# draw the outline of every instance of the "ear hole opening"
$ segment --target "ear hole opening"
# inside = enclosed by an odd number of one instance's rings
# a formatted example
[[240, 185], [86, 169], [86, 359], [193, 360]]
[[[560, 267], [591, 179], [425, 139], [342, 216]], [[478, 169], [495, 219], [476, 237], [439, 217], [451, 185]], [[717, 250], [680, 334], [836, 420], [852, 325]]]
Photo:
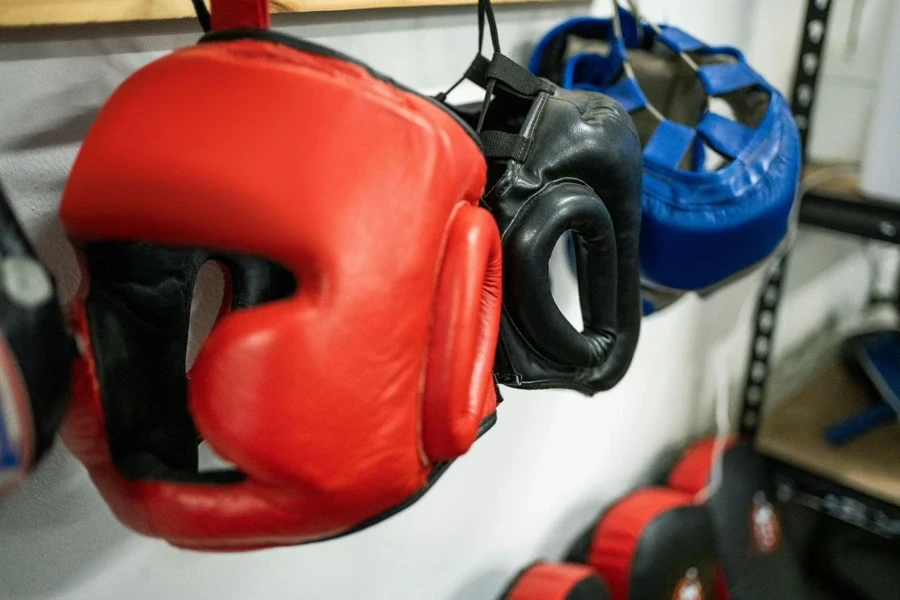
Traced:
[[563, 315], [578, 331], [584, 331], [584, 323], [579, 296], [579, 288], [576, 275], [577, 267], [574, 241], [574, 237], [571, 231], [565, 231], [557, 242], [548, 261], [548, 269], [550, 276], [550, 283], [551, 295], [558, 308]]
[[199, 445], [198, 450], [198, 474], [205, 475], [211, 474], [219, 476], [223, 473], [231, 472], [237, 474], [238, 470], [234, 464], [229, 462], [217, 454], [210, 444], [203, 440]]
[[644, 148], [652, 137], [659, 125], [659, 121], [646, 107], [631, 113], [631, 115], [639, 136], [641, 147]]
[[715, 172], [731, 164], [732, 159], [721, 154], [705, 143], [703, 143], [703, 159], [702, 172]]
[[730, 103], [720, 97], [711, 97], [709, 100], [709, 112], [710, 112], [732, 121], [738, 121], [734, 110]]
[[223, 313], [224, 303], [226, 296], [226, 269], [220, 262], [210, 260], [204, 263], [197, 273], [191, 300], [185, 364], [186, 373], [190, 371], [203, 344], [206, 340], [219, 317]]

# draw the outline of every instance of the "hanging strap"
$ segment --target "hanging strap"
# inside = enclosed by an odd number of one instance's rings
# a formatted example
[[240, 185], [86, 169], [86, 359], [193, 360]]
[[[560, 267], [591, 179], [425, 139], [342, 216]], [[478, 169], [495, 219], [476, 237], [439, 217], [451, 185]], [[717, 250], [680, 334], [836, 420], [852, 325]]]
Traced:
[[488, 82], [495, 81], [506, 91], [515, 95], [526, 98], [531, 98], [536, 96], [541, 92], [553, 93], [554, 86], [545, 80], [539, 78], [517, 63], [500, 53], [495, 53], [490, 63], [485, 75]]
[[[435, 97], [440, 101], [444, 101], [449, 93], [465, 80], [469, 80], [487, 90], [495, 82], [506, 91], [522, 97], [533, 97], [542, 91], [552, 92], [554, 86], [532, 74], [528, 70], [502, 54], [496, 21], [490, 0], [478, 0], [478, 41], [476, 55], [464, 74], [449, 88]], [[494, 55], [489, 61], [482, 53], [485, 22], [487, 23]]]
[[485, 75], [489, 61], [482, 53], [485, 21], [487, 21], [494, 54], [500, 53], [499, 35], [493, 10], [490, 0], [479, 0], [477, 8], [478, 30], [476, 53], [475, 57], [463, 75], [446, 90], [436, 95], [435, 98], [440, 102], [444, 102], [448, 95], [465, 80], [470, 80], [482, 87], [486, 87]]
[[[260, 29], [268, 29], [270, 25], [270, 9], [268, 0], [211, 0], [211, 16], [210, 25], [213, 30], [219, 30], [243, 28]], [[198, 2], [202, 5], [202, 0], [193, 0], [197, 9]], [[198, 20], [201, 14], [198, 10]]]
[[203, 0], [192, 0], [196, 15], [201, 27], [204, 32], [208, 32], [212, 29], [211, 20], [211, 16], [208, 8]]

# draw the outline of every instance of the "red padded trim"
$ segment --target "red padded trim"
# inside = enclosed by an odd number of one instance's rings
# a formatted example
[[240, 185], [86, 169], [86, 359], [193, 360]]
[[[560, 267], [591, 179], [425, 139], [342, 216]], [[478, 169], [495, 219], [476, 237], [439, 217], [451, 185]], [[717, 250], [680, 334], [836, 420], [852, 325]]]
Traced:
[[[715, 444], [715, 436], [699, 440], [687, 448], [683, 453], [680, 459], [668, 477], [668, 487], [689, 494], [697, 494], [706, 487], [709, 481]], [[726, 441], [723, 450], [727, 450], [736, 444], [739, 440], [739, 436], [730, 436]]]
[[[460, 201], [476, 207], [485, 183], [486, 164], [475, 142], [453, 118], [431, 102], [378, 79], [360, 66], [267, 42], [242, 40], [200, 45], [171, 54], [134, 74], [115, 92], [97, 118], [80, 151], [64, 194], [60, 214], [70, 234], [77, 238], [145, 241], [176, 246], [214, 248], [273, 259], [292, 271], [300, 283], [295, 297], [224, 315], [216, 324], [194, 363], [189, 384], [189, 406], [200, 433], [220, 455], [249, 476], [243, 483], [224, 485], [126, 480], [111, 464], [99, 388], [90, 348], [76, 366], [76, 392], [64, 436], [118, 517], [134, 529], [189, 548], [242, 549], [315, 540], [342, 532], [403, 502], [424, 485], [432, 467], [422, 449], [423, 382], [444, 234]], [[73, 320], [86, 346], [90, 345], [83, 305], [76, 304]], [[472, 364], [475, 371], [491, 372], [487, 353], [486, 364]], [[461, 323], [469, 316], [444, 314]], [[270, 111], [257, 108], [281, 102]]]
[[715, 600], [731, 600], [731, 595], [729, 591], [724, 569], [721, 565], [717, 565], [715, 571], [715, 582], [714, 580], [715, 589], [714, 594]]
[[270, 12], [268, 0], [211, 0], [211, 10], [212, 30], [218, 30], [244, 28], [266, 29], [270, 28]]
[[503, 600], [566, 600], [567, 596], [577, 584], [587, 578], [596, 576], [589, 566], [569, 564], [543, 563], [537, 563], [530, 567], [518, 578], [509, 594]]
[[588, 558], [588, 564], [598, 571], [607, 584], [613, 600], [629, 600], [630, 581], [632, 562], [644, 529], [659, 515], [674, 508], [692, 505], [694, 501], [690, 495], [666, 488], [646, 488], [628, 496], [616, 504], [604, 515], [594, 531], [591, 549]]

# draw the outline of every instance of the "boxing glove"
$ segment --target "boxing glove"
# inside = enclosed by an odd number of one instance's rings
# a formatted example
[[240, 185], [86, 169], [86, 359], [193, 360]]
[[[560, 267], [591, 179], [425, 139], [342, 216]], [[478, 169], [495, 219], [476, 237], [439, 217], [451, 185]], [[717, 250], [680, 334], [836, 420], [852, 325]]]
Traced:
[[65, 324], [52, 277], [40, 262], [15, 217], [0, 187], [0, 492], [12, 489], [51, 446], [65, 410], [69, 391], [71, 362], [74, 356], [74, 344]]

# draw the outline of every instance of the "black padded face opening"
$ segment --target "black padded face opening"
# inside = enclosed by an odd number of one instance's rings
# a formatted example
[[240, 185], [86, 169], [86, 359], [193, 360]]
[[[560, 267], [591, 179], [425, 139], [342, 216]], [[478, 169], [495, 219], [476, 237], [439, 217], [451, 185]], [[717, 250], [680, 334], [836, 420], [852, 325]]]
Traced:
[[234, 470], [200, 472], [198, 466], [198, 435], [188, 408], [186, 364], [191, 307], [198, 273], [206, 261], [216, 261], [227, 269], [231, 293], [231, 310], [240, 310], [287, 298], [296, 291], [297, 283], [291, 271], [267, 259], [202, 249], [177, 248], [139, 242], [90, 242], [83, 247], [90, 274], [90, 291], [86, 304], [112, 460], [128, 478], [216, 483], [229, 483], [243, 480], [243, 474]]

